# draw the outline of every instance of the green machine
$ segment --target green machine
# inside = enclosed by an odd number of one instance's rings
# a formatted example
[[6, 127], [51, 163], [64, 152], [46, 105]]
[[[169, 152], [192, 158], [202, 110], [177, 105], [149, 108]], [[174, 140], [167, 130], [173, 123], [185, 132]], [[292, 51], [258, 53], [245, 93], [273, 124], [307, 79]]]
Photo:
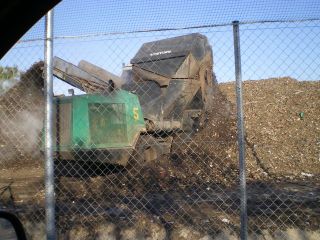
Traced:
[[202, 119], [212, 102], [212, 96], [215, 79], [212, 69], [213, 65], [212, 50], [205, 35], [196, 33], [187, 35], [160, 40], [143, 44], [137, 53], [130, 61], [131, 65], [123, 71], [122, 77], [117, 76], [101, 68], [83, 60], [76, 66], [58, 57], [54, 57], [53, 66], [53, 75], [86, 93], [82, 95], [74, 95], [71, 90], [71, 96], [58, 96], [54, 98], [54, 152], [56, 158], [66, 160], [96, 161], [125, 166], [132, 155], [137, 154], [145, 161], [152, 161], [157, 159], [162, 155], [170, 153], [173, 139], [180, 133], [186, 133], [189, 137], [203, 123]]
[[90, 158], [90, 160], [104, 161], [106, 158], [110, 164], [116, 164], [125, 165], [137, 143], [140, 134], [146, 131], [143, 115], [137, 96], [129, 92], [122, 90], [118, 90], [111, 93], [106, 96], [102, 94], [91, 94], [77, 95], [66, 97], [56, 97], [54, 100], [54, 129], [53, 133], [56, 138], [54, 142], [54, 151], [59, 158], [65, 159]]

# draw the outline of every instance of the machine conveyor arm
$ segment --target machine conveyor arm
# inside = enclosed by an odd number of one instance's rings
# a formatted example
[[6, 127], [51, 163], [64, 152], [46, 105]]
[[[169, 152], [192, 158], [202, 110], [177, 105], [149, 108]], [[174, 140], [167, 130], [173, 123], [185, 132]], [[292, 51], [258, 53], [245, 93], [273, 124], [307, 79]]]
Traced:
[[67, 83], [87, 93], [98, 92], [103, 92], [108, 91], [108, 89], [109, 83], [102, 80], [92, 75], [78, 67], [60, 58], [56, 57], [54, 57], [53, 62], [53, 75], [58, 78]]

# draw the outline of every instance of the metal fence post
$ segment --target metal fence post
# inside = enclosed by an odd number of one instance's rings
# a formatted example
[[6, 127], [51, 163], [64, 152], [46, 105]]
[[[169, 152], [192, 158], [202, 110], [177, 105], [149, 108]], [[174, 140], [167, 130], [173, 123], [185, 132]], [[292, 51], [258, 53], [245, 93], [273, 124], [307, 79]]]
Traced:
[[240, 42], [239, 27], [239, 22], [234, 20], [233, 25], [234, 51], [235, 65], [236, 88], [237, 104], [237, 122], [239, 153], [239, 158], [240, 180], [240, 195], [241, 207], [240, 211], [241, 219], [241, 226], [240, 235], [242, 240], [247, 239], [247, 204], [246, 181], [246, 177], [245, 154], [244, 127], [243, 118], [243, 114], [242, 91], [242, 87], [241, 64]]
[[45, 67], [46, 89], [46, 105], [45, 128], [46, 133], [45, 144], [45, 184], [46, 204], [45, 208], [46, 212], [46, 226], [47, 240], [56, 239], [55, 220], [55, 207], [54, 184], [54, 170], [52, 142], [52, 133], [53, 117], [52, 112], [53, 86], [52, 79], [53, 81], [52, 72], [53, 46], [53, 10], [50, 10], [46, 16], [46, 22], [45, 61]]

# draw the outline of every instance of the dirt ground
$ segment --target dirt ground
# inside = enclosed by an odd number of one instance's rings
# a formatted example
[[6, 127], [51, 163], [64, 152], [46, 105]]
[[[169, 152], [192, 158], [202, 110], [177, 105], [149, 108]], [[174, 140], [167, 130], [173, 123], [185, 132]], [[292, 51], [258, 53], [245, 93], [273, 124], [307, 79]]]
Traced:
[[[140, 165], [133, 159], [126, 168], [113, 168], [105, 164], [57, 161], [55, 167], [56, 174], [57, 222], [62, 235], [69, 239], [85, 239], [87, 235], [107, 236], [111, 239], [141, 239], [193, 239], [207, 239], [221, 235], [224, 231], [239, 232], [239, 199], [235, 97], [235, 83], [222, 83], [216, 88], [213, 95], [213, 107], [207, 114], [204, 122], [192, 137], [182, 133], [175, 135], [172, 153], [168, 156], [163, 156], [154, 163], [147, 165]], [[244, 101], [248, 187], [249, 224], [251, 233], [260, 234], [263, 229], [273, 232], [278, 230], [285, 231], [290, 227], [314, 231], [320, 229], [320, 188], [319, 184], [320, 166], [319, 151], [320, 121], [320, 82], [302, 82], [289, 78], [270, 79], [244, 82]], [[31, 235], [40, 230], [44, 215], [44, 180], [43, 159], [40, 152], [40, 135], [43, 119], [43, 80], [41, 76], [42, 63], [37, 63], [21, 77], [21, 82], [0, 97], [0, 196], [1, 204], [20, 211], [22, 217], [27, 224]]]

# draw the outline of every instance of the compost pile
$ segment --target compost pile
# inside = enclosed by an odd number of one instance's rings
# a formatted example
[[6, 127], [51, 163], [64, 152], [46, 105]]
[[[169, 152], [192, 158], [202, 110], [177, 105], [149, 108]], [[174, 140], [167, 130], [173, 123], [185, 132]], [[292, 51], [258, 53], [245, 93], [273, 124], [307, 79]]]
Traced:
[[[319, 152], [320, 120], [320, 82], [316, 81], [300, 82], [294, 79], [287, 77], [282, 78], [276, 78], [254, 81], [245, 81], [243, 86], [246, 140], [246, 156], [249, 178], [256, 179], [266, 175], [273, 178], [284, 177], [294, 178], [315, 177], [319, 176], [320, 170]], [[221, 90], [234, 105], [235, 103], [235, 85], [232, 83], [220, 84]]]
[[43, 122], [44, 105], [43, 90], [44, 83], [42, 75], [43, 62], [39, 62], [32, 65], [26, 72], [21, 74], [20, 80], [16, 85], [0, 96], [0, 155], [1, 163], [5, 163], [6, 166], [10, 166], [14, 165], [23, 167], [32, 161], [39, 164], [40, 136], [39, 134], [42, 128]]

